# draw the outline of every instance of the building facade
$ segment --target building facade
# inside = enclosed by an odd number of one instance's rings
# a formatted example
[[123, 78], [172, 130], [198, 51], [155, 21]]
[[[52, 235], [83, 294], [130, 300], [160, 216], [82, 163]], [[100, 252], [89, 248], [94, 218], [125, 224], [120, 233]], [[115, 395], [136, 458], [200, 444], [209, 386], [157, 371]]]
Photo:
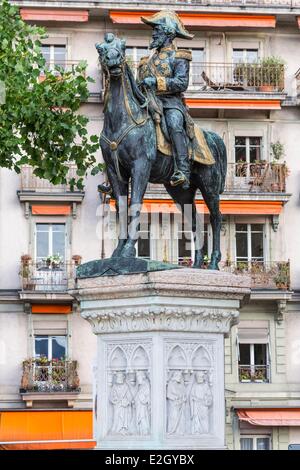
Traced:
[[[126, 39], [128, 60], [134, 71], [140, 58], [146, 54], [152, 31], [140, 22], [140, 16], [164, 8], [175, 9], [194, 36], [193, 41], [177, 40], [178, 47], [191, 48], [193, 57], [190, 73], [190, 85], [184, 96], [194, 121], [203, 128], [217, 132], [224, 139], [228, 153], [228, 172], [225, 191], [221, 197], [222, 225], [222, 269], [252, 276], [252, 292], [248, 303], [242, 307], [239, 325], [235, 326], [225, 344], [226, 442], [229, 449], [285, 449], [291, 444], [300, 442], [300, 250], [298, 139], [300, 135], [300, 74], [297, 60], [300, 41], [300, 1], [279, 0], [243, 1], [172, 1], [154, 0], [138, 8], [136, 2], [111, 2], [80, 0], [40, 2], [26, 0], [10, 2], [19, 7], [23, 20], [46, 27], [48, 38], [43, 41], [43, 53], [50, 68], [59, 65], [69, 69], [80, 60], [87, 61], [87, 74], [94, 79], [87, 102], [82, 103], [81, 112], [89, 117], [89, 133], [100, 134], [103, 121], [103, 79], [95, 47], [109, 30]], [[34, 176], [30, 168], [24, 166], [20, 176], [4, 169], [0, 170], [0, 371], [0, 444], [3, 448], [58, 447], [92, 447], [93, 361], [96, 354], [96, 341], [89, 324], [80, 317], [79, 309], [67, 289], [73, 286], [76, 264], [111, 255], [116, 236], [114, 201], [97, 195], [97, 185], [105, 180], [105, 175], [87, 178], [84, 191], [72, 191], [66, 186], [54, 186]], [[150, 184], [146, 193], [138, 252], [138, 256], [188, 265], [193, 254], [193, 245], [188, 227], [182, 227], [179, 214], [163, 188]], [[211, 229], [206, 207], [199, 194], [196, 204], [202, 214], [202, 230], [207, 259], [211, 250]], [[72, 432], [72, 426], [78, 426], [78, 434]], [[70, 166], [70, 175], [77, 170]]]

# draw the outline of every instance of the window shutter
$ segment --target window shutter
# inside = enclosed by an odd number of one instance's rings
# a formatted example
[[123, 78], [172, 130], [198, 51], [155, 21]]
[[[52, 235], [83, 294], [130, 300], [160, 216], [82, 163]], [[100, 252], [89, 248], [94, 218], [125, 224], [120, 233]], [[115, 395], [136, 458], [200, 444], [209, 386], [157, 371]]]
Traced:
[[238, 326], [238, 335], [240, 344], [269, 344], [269, 321], [245, 321], [240, 322]]

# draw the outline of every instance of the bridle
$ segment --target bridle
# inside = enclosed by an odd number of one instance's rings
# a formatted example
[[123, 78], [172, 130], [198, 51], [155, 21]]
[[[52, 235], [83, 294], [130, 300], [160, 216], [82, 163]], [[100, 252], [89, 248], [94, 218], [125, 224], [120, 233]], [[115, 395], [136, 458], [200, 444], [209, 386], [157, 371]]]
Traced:
[[[118, 136], [118, 138], [112, 141], [106, 137], [102, 130], [100, 137], [100, 141], [102, 140], [109, 145], [111, 152], [112, 158], [118, 179], [122, 182], [127, 184], [129, 182], [124, 180], [120, 172], [119, 157], [118, 148], [123, 140], [134, 128], [143, 126], [149, 119], [148, 104], [148, 100], [145, 101], [145, 104], [139, 105], [141, 109], [142, 108], [146, 108], [146, 116], [141, 119], [135, 118], [130, 107], [126, 86], [125, 81], [125, 73], [126, 59], [124, 55], [122, 55], [122, 61], [120, 65], [121, 71], [121, 84], [124, 96], [125, 106], [128, 115], [133, 122]], [[105, 84], [105, 88], [104, 105], [103, 112], [105, 112], [107, 106], [109, 94], [110, 86], [110, 75], [109, 70], [105, 64], [104, 69], [106, 77]]]

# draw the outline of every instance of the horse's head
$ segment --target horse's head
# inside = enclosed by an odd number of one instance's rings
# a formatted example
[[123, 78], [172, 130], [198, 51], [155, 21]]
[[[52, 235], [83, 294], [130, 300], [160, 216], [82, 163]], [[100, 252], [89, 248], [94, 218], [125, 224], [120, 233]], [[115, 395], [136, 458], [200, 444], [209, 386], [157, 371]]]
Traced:
[[104, 42], [100, 44], [96, 43], [96, 48], [98, 52], [101, 65], [105, 71], [109, 76], [113, 78], [117, 78], [121, 76], [123, 71], [123, 67], [126, 59], [125, 54], [126, 44], [125, 40], [120, 40], [119, 38], [115, 37], [113, 33], [106, 33], [104, 37]]

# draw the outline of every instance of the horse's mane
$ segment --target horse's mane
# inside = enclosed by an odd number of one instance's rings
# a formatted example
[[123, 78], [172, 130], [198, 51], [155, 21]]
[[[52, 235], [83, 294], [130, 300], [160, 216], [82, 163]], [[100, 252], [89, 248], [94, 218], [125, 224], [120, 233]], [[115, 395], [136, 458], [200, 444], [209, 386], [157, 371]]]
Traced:
[[141, 106], [145, 105], [146, 101], [146, 98], [140, 90], [137, 85], [135, 79], [131, 70], [128, 64], [126, 62], [125, 67], [125, 75], [126, 75], [128, 79], [132, 89], [133, 95]]

